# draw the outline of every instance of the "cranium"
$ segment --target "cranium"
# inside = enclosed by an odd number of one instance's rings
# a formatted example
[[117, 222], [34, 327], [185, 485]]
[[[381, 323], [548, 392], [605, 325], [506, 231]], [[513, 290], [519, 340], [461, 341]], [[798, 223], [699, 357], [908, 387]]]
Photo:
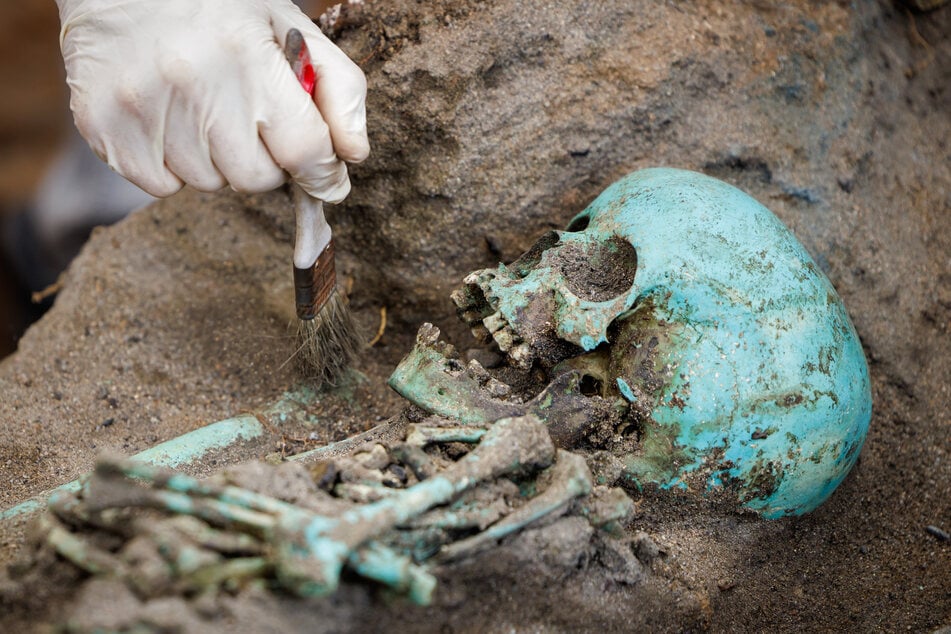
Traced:
[[[562, 232], [549, 232], [513, 264], [473, 272], [452, 298], [477, 337], [493, 338], [515, 367], [544, 369], [554, 382], [573, 371], [600, 402], [623, 402], [627, 408], [613, 434], [635, 435], [635, 444], [607, 443], [622, 459], [628, 475], [641, 484], [732, 492], [742, 504], [768, 518], [813, 511], [838, 486], [857, 459], [872, 414], [868, 370], [857, 335], [834, 288], [802, 246], [770, 211], [733, 186], [696, 173], [669, 168], [638, 171], [610, 186]], [[433, 409], [433, 400], [421, 389], [405, 389], [409, 382], [398, 370], [390, 384], [420, 405]]]

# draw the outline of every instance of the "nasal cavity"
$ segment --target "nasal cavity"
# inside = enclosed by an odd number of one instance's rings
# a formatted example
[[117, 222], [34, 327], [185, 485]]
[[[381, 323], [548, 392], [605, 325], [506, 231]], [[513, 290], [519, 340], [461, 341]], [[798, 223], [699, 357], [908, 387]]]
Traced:
[[624, 239], [613, 237], [603, 242], [577, 243], [568, 243], [563, 245], [559, 253], [559, 265], [569, 290], [577, 296], [587, 301], [600, 302], [611, 300], [628, 293], [633, 286], [637, 267], [637, 254], [635, 248]]

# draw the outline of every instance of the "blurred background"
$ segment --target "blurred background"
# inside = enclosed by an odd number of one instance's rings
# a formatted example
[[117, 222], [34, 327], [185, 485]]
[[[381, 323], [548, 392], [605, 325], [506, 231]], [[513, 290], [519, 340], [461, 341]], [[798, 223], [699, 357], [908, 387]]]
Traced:
[[[21, 212], [31, 204], [35, 189], [68, 135], [71, 126], [62, 60], [58, 43], [59, 19], [54, 0], [17, 0], [0, 3], [0, 140], [0, 223]], [[9, 249], [0, 248], [0, 358], [15, 350], [17, 339], [29, 323], [41, 314], [41, 308], [31, 302], [29, 291], [14, 273]]]

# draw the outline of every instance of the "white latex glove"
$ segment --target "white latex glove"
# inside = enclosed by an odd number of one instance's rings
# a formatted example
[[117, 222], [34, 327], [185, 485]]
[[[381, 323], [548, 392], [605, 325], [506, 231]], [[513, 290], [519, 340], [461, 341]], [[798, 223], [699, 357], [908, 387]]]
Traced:
[[[350, 185], [344, 161], [359, 162], [369, 154], [365, 117], [366, 80], [359, 68], [289, 0], [57, 0], [62, 27], [60, 38], [76, 125], [97, 155], [119, 173], [154, 196], [169, 196], [187, 184], [204, 191], [214, 191], [228, 185], [241, 192], [266, 192], [291, 178], [313, 197], [337, 203], [348, 194]], [[302, 90], [281, 50], [287, 31], [294, 26], [304, 34], [318, 76], [314, 100]]]

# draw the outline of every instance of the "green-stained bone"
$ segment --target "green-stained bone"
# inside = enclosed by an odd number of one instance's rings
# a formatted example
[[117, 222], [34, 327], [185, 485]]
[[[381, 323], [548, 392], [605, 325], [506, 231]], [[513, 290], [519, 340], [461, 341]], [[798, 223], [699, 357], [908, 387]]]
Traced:
[[399, 592], [406, 594], [412, 602], [418, 605], [430, 605], [436, 584], [435, 577], [412, 562], [410, 558], [382, 545], [377, 542], [371, 542], [364, 547], [352, 554], [349, 559], [349, 564], [363, 576], [374, 579], [389, 586]]
[[443, 530], [461, 530], [482, 529], [496, 521], [501, 514], [500, 510], [491, 506], [480, 506], [474, 503], [458, 505], [458, 501], [448, 508], [442, 508], [433, 510], [416, 518], [406, 525], [410, 527]]
[[117, 576], [124, 572], [124, 565], [122, 561], [108, 553], [97, 549], [68, 531], [54, 518], [48, 515], [42, 515], [39, 520], [39, 530], [46, 533], [46, 540], [55, 550], [58, 554], [81, 569], [91, 574]]
[[429, 323], [420, 328], [413, 351], [401, 361], [388, 380], [388, 384], [401, 395], [418, 404], [423, 400], [428, 411], [452, 418], [469, 425], [479, 425], [502, 418], [524, 415], [526, 411], [525, 407], [492, 398], [484, 393], [477, 379], [469, 375], [463, 367], [455, 367], [459, 362], [447, 357], [447, 347], [439, 341], [440, 331]]

